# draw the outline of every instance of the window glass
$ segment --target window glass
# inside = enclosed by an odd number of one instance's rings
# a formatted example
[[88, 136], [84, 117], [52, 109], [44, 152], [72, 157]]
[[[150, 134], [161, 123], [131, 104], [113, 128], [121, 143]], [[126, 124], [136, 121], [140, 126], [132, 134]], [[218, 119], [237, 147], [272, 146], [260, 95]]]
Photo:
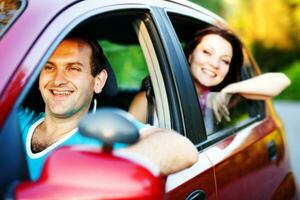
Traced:
[[116, 74], [116, 78], [120, 89], [139, 89], [141, 86], [142, 79], [147, 76], [148, 72], [146, 64], [141, 47], [137, 44], [133, 44], [127, 45], [114, 43], [107, 40], [101, 40], [100, 43], [104, 50], [106, 55], [110, 61], [112, 68], [117, 72], [121, 72]]
[[254, 117], [257, 113], [257, 107], [253, 100], [248, 100], [244, 98], [239, 95], [234, 95], [231, 99], [228, 105], [228, 107], [230, 114], [230, 121], [227, 121], [223, 119], [221, 122], [217, 122], [213, 113], [212, 109], [206, 109], [204, 113], [203, 111], [204, 118], [204, 122], [206, 127], [206, 131], [208, 135], [210, 135], [214, 133], [222, 130], [228, 128], [234, 127], [251, 118], [253, 112], [255, 113]]
[[20, 0], [1, 0], [0, 3], [0, 36], [2, 36], [5, 31], [16, 17], [20, 12], [19, 11], [25, 6], [21, 6], [24, 5], [24, 1]]
[[[204, 94], [198, 94], [199, 102], [199, 108], [202, 112], [207, 135], [210, 135], [216, 132], [229, 128], [240, 126], [245, 122], [250, 119], [259, 115], [259, 109], [258, 102], [254, 101], [248, 100], [238, 95], [234, 95], [231, 99], [228, 105], [229, 110], [230, 114], [230, 120], [229, 122], [223, 119], [221, 122], [217, 122], [212, 108], [208, 106], [206, 100], [203, 107], [200, 102], [202, 97], [204, 97]], [[176, 33], [182, 45], [184, 51], [186, 45], [193, 37], [196, 32], [211, 25], [203, 23], [203, 22], [194, 18], [180, 15], [172, 13], [168, 13], [170, 20], [174, 27]], [[254, 75], [254, 70], [247, 57], [247, 55], [244, 55], [245, 64], [241, 67], [240, 72], [241, 79], [246, 79]], [[213, 91], [209, 90], [208, 95]]]

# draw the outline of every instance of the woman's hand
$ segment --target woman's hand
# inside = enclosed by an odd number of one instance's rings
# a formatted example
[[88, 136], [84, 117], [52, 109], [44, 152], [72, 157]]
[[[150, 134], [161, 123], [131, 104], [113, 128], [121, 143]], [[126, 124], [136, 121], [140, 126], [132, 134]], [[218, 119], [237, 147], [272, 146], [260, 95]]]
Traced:
[[230, 113], [227, 107], [230, 100], [232, 96], [232, 94], [224, 92], [210, 92], [207, 97], [207, 101], [206, 106], [212, 109], [218, 123], [221, 122], [222, 118], [229, 122], [230, 120]]

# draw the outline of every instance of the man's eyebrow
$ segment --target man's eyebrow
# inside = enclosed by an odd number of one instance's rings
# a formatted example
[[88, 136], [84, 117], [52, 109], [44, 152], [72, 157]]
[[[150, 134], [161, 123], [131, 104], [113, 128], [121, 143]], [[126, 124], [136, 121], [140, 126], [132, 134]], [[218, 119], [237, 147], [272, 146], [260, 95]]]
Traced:
[[46, 64], [49, 64], [54, 65], [54, 63], [50, 61], [47, 61]]
[[84, 66], [82, 63], [78, 62], [71, 62], [66, 65], [77, 65]]

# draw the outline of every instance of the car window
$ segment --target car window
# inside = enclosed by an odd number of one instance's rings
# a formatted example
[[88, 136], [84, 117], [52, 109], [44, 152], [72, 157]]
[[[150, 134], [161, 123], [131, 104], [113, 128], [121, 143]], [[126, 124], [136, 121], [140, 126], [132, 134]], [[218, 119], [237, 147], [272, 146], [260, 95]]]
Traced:
[[[232, 119], [228, 122], [223, 119], [219, 124], [216, 120], [212, 109], [207, 106], [202, 110], [202, 114], [207, 135], [209, 141], [211, 137], [212, 138], [216, 139], [216, 136], [212, 136], [215, 134], [219, 135], [220, 132], [224, 133], [222, 137], [223, 137], [229, 133], [233, 133], [236, 130], [252, 122], [262, 116], [261, 114], [263, 111], [261, 110], [262, 106], [261, 107], [259, 101], [248, 100], [238, 95], [234, 95], [231, 99], [229, 103], [229, 107], [230, 117]], [[168, 15], [183, 49], [183, 53], [186, 45], [193, 37], [196, 32], [204, 28], [212, 25], [203, 22], [194, 17], [189, 16], [185, 16], [171, 12], [169, 12]], [[246, 53], [244, 53], [244, 64], [241, 68], [241, 79], [247, 79], [255, 75], [256, 73]], [[201, 111], [200, 102], [198, 107]]]
[[21, 12], [25, 7], [25, 0], [13, 0], [7, 1], [9, 0], [4, 0], [0, 2], [0, 37], [2, 37], [2, 36], [6, 30], [7, 30], [14, 20]]
[[[118, 91], [114, 96], [102, 94], [94, 97], [98, 100], [97, 107], [119, 107], [127, 111], [134, 96], [141, 90], [141, 85], [144, 78], [149, 75], [148, 66], [146, 62], [144, 53], [139, 42], [138, 36], [140, 30], [135, 28], [137, 20], [141, 20], [146, 13], [140, 12], [137, 13], [133, 12], [129, 12], [125, 14], [120, 13], [108, 14], [101, 16], [95, 16], [83, 22], [73, 29], [74, 32], [78, 33], [85, 32], [82, 30], [90, 30], [91, 37], [94, 37], [100, 44], [112, 68], [117, 81]], [[38, 89], [38, 79], [36, 79], [32, 87], [23, 102], [22, 107], [27, 107], [39, 112], [43, 112], [45, 106]], [[110, 27], [105, 29], [96, 29], [93, 27]]]

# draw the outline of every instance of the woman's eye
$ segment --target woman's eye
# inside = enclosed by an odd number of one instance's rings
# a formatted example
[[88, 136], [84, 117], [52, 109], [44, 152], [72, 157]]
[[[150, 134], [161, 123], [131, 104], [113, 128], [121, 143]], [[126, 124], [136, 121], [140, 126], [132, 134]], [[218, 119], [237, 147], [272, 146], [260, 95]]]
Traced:
[[209, 50], [203, 49], [203, 53], [209, 55], [211, 55], [211, 52]]
[[229, 63], [231, 62], [227, 60], [223, 60], [223, 62], [227, 65], [231, 64]]

